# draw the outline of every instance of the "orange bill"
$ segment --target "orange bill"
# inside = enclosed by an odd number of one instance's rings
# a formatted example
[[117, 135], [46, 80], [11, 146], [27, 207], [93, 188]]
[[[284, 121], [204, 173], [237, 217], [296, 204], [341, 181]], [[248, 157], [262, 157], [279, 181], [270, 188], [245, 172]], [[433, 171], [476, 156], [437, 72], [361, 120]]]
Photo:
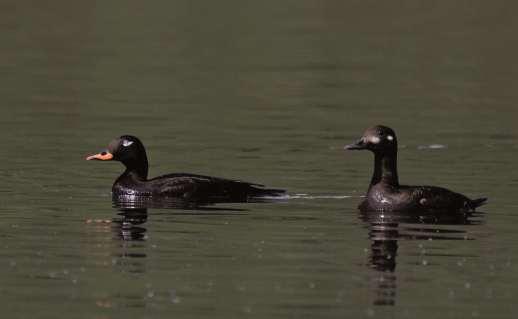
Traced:
[[86, 160], [101, 160], [105, 161], [107, 160], [111, 160], [113, 159], [113, 155], [109, 152], [108, 151], [104, 151], [98, 154], [92, 155], [87, 157]]

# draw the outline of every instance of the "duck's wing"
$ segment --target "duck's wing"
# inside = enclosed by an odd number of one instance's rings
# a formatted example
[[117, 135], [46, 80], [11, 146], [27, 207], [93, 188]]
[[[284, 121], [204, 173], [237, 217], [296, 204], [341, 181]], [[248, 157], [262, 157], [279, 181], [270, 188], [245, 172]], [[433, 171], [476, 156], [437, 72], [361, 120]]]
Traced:
[[240, 202], [247, 201], [250, 197], [273, 196], [278, 196], [284, 193], [284, 190], [270, 189], [266, 189], [263, 185], [241, 181], [201, 175], [186, 173], [175, 173], [157, 177], [148, 181], [151, 187], [157, 195], [180, 197], [190, 200], [196, 201], [217, 202]]
[[416, 205], [416, 209], [434, 211], [453, 211], [466, 210], [464, 211], [472, 210], [471, 203], [472, 201], [464, 195], [457, 193], [441, 187], [429, 186], [402, 186], [401, 190], [407, 193], [410, 198], [410, 202], [415, 203]]
[[148, 187], [151, 188], [153, 194], [162, 196], [166, 196], [188, 198], [204, 185], [207, 185], [211, 183], [210, 179], [188, 174], [169, 174], [154, 178], [148, 181]]

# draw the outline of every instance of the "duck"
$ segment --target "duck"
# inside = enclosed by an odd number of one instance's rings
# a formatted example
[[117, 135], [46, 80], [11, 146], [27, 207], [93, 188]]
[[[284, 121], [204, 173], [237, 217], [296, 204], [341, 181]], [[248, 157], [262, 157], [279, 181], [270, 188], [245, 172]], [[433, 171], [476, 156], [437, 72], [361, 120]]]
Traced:
[[345, 150], [368, 150], [374, 153], [374, 170], [366, 196], [358, 207], [362, 213], [371, 212], [429, 212], [433, 213], [450, 212], [467, 213], [474, 212], [476, 208], [486, 203], [487, 197], [471, 199], [466, 196], [442, 187], [430, 186], [408, 186], [399, 184], [397, 161], [398, 144], [395, 131], [387, 126], [377, 125], [367, 129], [361, 138], [354, 143], [345, 146]]
[[112, 197], [151, 197], [156, 199], [171, 198], [193, 203], [209, 204], [216, 203], [248, 202], [255, 198], [278, 197], [284, 194], [286, 190], [278, 189], [269, 189], [260, 184], [246, 182], [239, 180], [229, 179], [186, 173], [173, 173], [148, 179], [149, 164], [145, 148], [139, 138], [131, 135], [123, 135], [110, 142], [106, 150], [86, 157], [86, 160], [109, 161], [119, 161], [125, 166], [125, 170], [115, 181], [112, 187]]

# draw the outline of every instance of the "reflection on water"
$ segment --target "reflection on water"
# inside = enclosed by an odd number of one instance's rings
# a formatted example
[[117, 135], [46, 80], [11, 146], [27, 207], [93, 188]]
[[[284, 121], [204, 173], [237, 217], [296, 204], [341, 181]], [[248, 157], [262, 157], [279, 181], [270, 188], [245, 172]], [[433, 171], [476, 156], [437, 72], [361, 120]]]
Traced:
[[[397, 279], [396, 270], [399, 240], [473, 240], [467, 236], [467, 231], [462, 228], [465, 226], [481, 224], [483, 213], [463, 214], [438, 214], [428, 213], [424, 215], [412, 215], [397, 213], [386, 213], [371, 212], [360, 214], [360, 219], [367, 224], [369, 231], [369, 238], [371, 242], [369, 260], [369, 266], [376, 271], [373, 282], [375, 299], [373, 301], [373, 305], [395, 305], [397, 292]], [[449, 226], [460, 226], [453, 228], [443, 228]]]
[[148, 209], [161, 209], [176, 210], [175, 215], [201, 215], [207, 213], [214, 215], [221, 214], [226, 215], [231, 211], [233, 214], [248, 211], [243, 208], [220, 207], [210, 206], [201, 206], [197, 203], [174, 198], [163, 198], [128, 196], [114, 196], [112, 199], [113, 207], [118, 210], [118, 216], [112, 219], [112, 228], [117, 238], [126, 241], [142, 241], [147, 239], [147, 231], [144, 225], [148, 219]]
[[146, 208], [128, 208], [124, 209], [120, 209], [120, 212], [118, 213], [118, 217], [112, 220], [113, 226], [113, 230], [116, 235], [116, 237], [125, 241], [141, 241], [146, 239], [146, 229], [143, 225], [147, 220], [148, 214]]
[[195, 209], [199, 207], [199, 203], [183, 200], [178, 198], [170, 197], [158, 197], [136, 196], [115, 196], [115, 194], [112, 198], [113, 206], [124, 211], [130, 211], [136, 209], [160, 208], [183, 209]]
[[[223, 210], [240, 211], [244, 209], [223, 208], [214, 206], [214, 205], [221, 204], [242, 203], [243, 202], [229, 201], [215, 201], [208, 203], [194, 201], [190, 201], [179, 198], [171, 197], [134, 196], [117, 196], [113, 195], [112, 200], [113, 206], [123, 210], [140, 208], [149, 209], [147, 208], [160, 209], [172, 209], [195, 210], [205, 211], [210, 210]], [[287, 199], [287, 197], [259, 197], [255, 198], [252, 198], [246, 201], [246, 203], [269, 203], [282, 201]]]

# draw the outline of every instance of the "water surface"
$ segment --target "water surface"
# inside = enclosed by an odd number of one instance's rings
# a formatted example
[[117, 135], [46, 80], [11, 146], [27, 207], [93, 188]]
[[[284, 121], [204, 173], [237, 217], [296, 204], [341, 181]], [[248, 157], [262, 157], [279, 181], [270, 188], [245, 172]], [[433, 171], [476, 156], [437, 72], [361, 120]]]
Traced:
[[[223, 3], [193, 3], [189, 1], [49, 3], [4, 1], [0, 6], [1, 135], [0, 232], [1, 241], [0, 292], [3, 316], [10, 318], [55, 318], [57, 313], [70, 318], [204, 318], [368, 318], [513, 318], [518, 279], [516, 222], [518, 178], [515, 173], [518, 105], [516, 55], [516, 5], [481, 1], [430, 2], [426, 1], [302, 1], [272, 2], [231, 1]], [[148, 148], [152, 176], [170, 172], [188, 172], [243, 179], [289, 190], [291, 197], [281, 202], [221, 205], [201, 210], [112, 208], [110, 185], [122, 170], [121, 164], [84, 162], [84, 156], [104, 148], [111, 139], [123, 134], [138, 135]], [[362, 215], [355, 209], [370, 179], [372, 156], [366, 153], [344, 153], [341, 147], [359, 137], [366, 127], [381, 123], [395, 128], [400, 141], [400, 177], [405, 184], [437, 184], [474, 196], [487, 195], [491, 200], [481, 213], [462, 220], [416, 219], [399, 216]]]

